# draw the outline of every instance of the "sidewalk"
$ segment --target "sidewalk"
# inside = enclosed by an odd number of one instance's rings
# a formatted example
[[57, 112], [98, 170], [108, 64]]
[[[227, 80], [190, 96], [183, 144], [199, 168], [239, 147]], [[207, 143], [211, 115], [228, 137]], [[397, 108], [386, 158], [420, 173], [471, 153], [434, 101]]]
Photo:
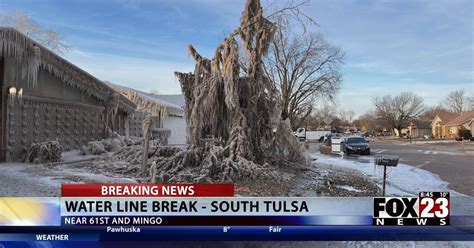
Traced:
[[461, 146], [460, 150], [465, 152], [465, 153], [470, 155], [474, 155], [474, 142], [466, 142], [461, 145], [459, 146]]
[[[455, 143], [459, 141], [451, 140], [412, 140], [412, 143], [415, 144], [436, 144], [451, 143]], [[409, 142], [409, 139], [406, 141]]]
[[[411, 144], [452, 144], [457, 143], [461, 144], [461, 142], [453, 139], [411, 139]], [[410, 139], [391, 136], [389, 137], [380, 137], [370, 138], [366, 140], [377, 141], [383, 141], [397, 143], [410, 144], [410, 140]], [[474, 142], [471, 142], [466, 140], [465, 142], [464, 140], [464, 144], [474, 145]]]

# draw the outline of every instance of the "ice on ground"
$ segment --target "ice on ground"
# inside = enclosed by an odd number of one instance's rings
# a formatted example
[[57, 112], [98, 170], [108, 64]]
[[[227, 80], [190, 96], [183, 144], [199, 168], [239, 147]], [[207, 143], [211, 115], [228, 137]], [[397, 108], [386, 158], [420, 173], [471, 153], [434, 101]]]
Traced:
[[105, 175], [92, 171], [88, 168], [75, 167], [75, 165], [61, 164], [53, 166], [42, 164], [35, 164], [15, 162], [9, 163], [0, 163], [2, 170], [0, 174], [0, 196], [7, 197], [5, 196], [14, 197], [21, 196], [44, 197], [49, 196], [53, 197], [60, 196], [61, 184], [66, 183], [137, 183], [136, 180], [123, 177], [117, 177]]
[[[429, 171], [405, 164], [399, 164], [395, 167], [387, 167], [387, 183], [386, 194], [403, 196], [416, 195], [422, 191], [449, 191], [456, 195], [463, 195], [448, 188], [448, 182], [444, 181], [437, 175]], [[381, 187], [383, 182], [383, 167], [374, 165], [372, 156], [363, 157], [361, 161], [344, 159], [342, 156], [333, 156], [321, 154], [314, 154], [311, 156], [317, 158], [316, 164], [323, 164], [347, 168], [357, 170], [370, 177]]]
[[349, 191], [362, 192], [364, 191], [355, 188], [349, 185], [336, 185], [336, 187], [344, 189]]
[[70, 150], [72, 151], [63, 152], [61, 155], [61, 161], [64, 162], [74, 162], [87, 160], [91, 160], [97, 158], [109, 157], [113, 155], [114, 152], [107, 152], [101, 155], [82, 155], [80, 154], [80, 150]]
[[63, 161], [72, 161], [84, 158], [80, 155], [80, 151], [78, 150], [70, 150], [72, 151], [67, 151], [62, 153], [61, 157]]

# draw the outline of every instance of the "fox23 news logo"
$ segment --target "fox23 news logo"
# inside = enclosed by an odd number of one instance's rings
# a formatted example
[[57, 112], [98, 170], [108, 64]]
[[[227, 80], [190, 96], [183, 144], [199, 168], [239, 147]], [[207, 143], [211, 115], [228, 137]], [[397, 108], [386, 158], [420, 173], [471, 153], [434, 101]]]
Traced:
[[374, 200], [373, 225], [394, 225], [401, 226], [405, 225], [418, 226], [440, 226], [449, 225], [450, 207], [449, 192], [420, 192], [419, 197], [375, 197]]

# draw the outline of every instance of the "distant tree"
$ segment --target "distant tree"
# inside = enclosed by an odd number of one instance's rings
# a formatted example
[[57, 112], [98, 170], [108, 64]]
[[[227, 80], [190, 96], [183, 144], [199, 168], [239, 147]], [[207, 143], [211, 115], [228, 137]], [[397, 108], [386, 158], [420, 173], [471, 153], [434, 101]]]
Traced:
[[445, 107], [451, 112], [457, 114], [467, 110], [468, 109], [470, 100], [466, 93], [464, 89], [460, 89], [460, 90], [453, 91], [448, 94], [445, 99], [444, 102]]
[[355, 122], [357, 121], [357, 125], [356, 123], [353, 124], [357, 127], [361, 129], [369, 130], [374, 131], [380, 131], [384, 129], [385, 128], [384, 121], [379, 119], [376, 114], [372, 111], [370, 111], [365, 113], [358, 117], [358, 118]]
[[325, 102], [321, 104], [319, 108], [315, 109], [313, 112], [317, 117], [321, 119], [321, 122], [325, 117], [333, 118], [337, 115], [338, 111], [338, 109], [336, 105], [330, 102]]
[[304, 127], [310, 130], [315, 130], [323, 126], [321, 118], [314, 114], [312, 114], [306, 118], [302, 124], [302, 127]]
[[423, 102], [422, 98], [412, 93], [408, 92], [403, 92], [398, 95], [392, 98], [391, 94], [383, 97], [375, 97], [373, 100], [375, 107], [375, 112], [378, 118], [382, 120], [390, 127], [397, 130], [400, 138], [402, 134], [401, 132], [402, 128], [407, 127], [412, 120], [417, 118], [423, 111]]
[[356, 128], [360, 130], [361, 128], [362, 130], [362, 123], [359, 119], [355, 119], [352, 123], [352, 125], [356, 127]]
[[289, 118], [293, 128], [299, 127], [312, 112], [314, 108], [315, 101], [319, 99], [333, 99], [339, 88], [341, 81], [340, 67], [344, 60], [345, 54], [340, 48], [333, 45], [327, 40], [323, 34], [311, 32], [299, 35], [292, 33], [288, 27], [284, 25], [279, 25], [267, 55], [264, 61], [264, 71], [280, 92], [280, 104], [282, 109], [281, 118], [285, 119]]
[[355, 114], [355, 112], [351, 110], [340, 110], [339, 113], [339, 117], [344, 124], [347, 125], [351, 125], [354, 120]]
[[334, 131], [340, 132], [343, 130], [339, 127], [344, 126], [344, 125], [343, 121], [338, 117], [336, 115], [333, 120], [331, 126], [331, 130]]
[[441, 105], [438, 105], [434, 106], [426, 107], [424, 111], [419, 117], [420, 119], [425, 120], [429, 120], [429, 121], [433, 120], [436, 116], [438, 114], [444, 112], [448, 112], [448, 110]]
[[71, 47], [66, 43], [59, 32], [55, 30], [46, 28], [41, 26], [22, 12], [16, 12], [9, 15], [0, 14], [0, 26], [12, 27], [16, 29], [35, 41], [57, 53], [61, 54], [65, 52], [70, 51]]
[[321, 106], [313, 111], [310, 116], [307, 117], [302, 124], [303, 127], [306, 127], [314, 129], [317, 128], [323, 128], [327, 125], [331, 126], [332, 122], [330, 123], [325, 123], [325, 119], [329, 117], [329, 120], [334, 120], [336, 117], [338, 112], [337, 108], [338, 107], [333, 104], [327, 102], [322, 104], [321, 105]]

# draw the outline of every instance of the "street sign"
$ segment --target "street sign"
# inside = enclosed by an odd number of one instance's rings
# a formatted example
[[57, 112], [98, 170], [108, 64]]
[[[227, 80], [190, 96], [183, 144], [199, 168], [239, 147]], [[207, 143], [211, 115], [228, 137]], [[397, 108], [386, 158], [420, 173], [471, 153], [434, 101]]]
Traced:
[[410, 129], [412, 130], [417, 129], [417, 125], [415, 123], [411, 123], [410, 125]]

